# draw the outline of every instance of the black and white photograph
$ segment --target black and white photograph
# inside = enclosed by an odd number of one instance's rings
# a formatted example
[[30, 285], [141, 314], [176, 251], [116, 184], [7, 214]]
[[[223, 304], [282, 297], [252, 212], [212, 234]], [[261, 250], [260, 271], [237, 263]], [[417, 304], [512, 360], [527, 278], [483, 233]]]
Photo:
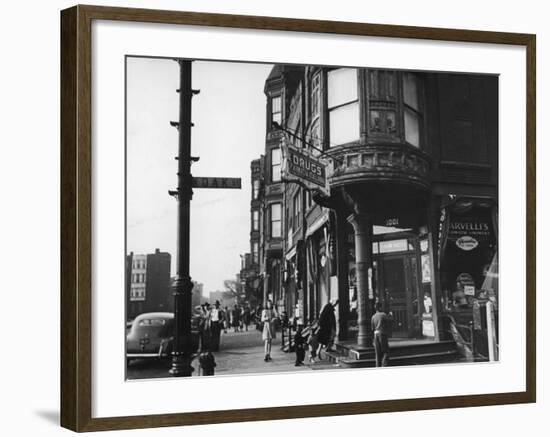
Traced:
[[394, 366], [451, 365], [499, 362], [498, 181], [499, 75], [470, 72], [419, 71], [355, 66], [277, 64], [177, 58], [126, 56], [126, 217], [125, 290], [112, 290], [125, 296], [126, 376], [128, 380], [292, 372], [327, 371]]

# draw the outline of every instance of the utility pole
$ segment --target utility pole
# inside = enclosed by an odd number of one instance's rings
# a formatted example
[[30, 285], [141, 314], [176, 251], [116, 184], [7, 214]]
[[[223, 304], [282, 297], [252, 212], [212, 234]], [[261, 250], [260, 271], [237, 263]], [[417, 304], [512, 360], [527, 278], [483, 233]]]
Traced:
[[172, 366], [169, 372], [174, 376], [191, 376], [194, 370], [191, 365], [192, 357], [191, 319], [192, 313], [192, 293], [193, 285], [190, 275], [190, 202], [193, 196], [191, 169], [191, 103], [193, 92], [191, 82], [191, 61], [178, 59], [180, 71], [179, 106], [179, 119], [177, 123], [171, 121], [171, 125], [178, 128], [178, 182], [177, 191], [169, 193], [176, 196], [178, 205], [177, 220], [177, 250], [176, 261], [177, 265], [176, 276], [173, 286], [173, 293], [175, 301], [175, 327]]

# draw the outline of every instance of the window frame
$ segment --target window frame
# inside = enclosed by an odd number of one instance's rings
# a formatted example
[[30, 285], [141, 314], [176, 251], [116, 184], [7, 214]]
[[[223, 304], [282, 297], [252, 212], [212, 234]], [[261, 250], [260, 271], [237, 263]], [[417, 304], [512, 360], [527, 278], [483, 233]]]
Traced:
[[[270, 149], [270, 171], [271, 169], [270, 179], [272, 183], [277, 183], [282, 181], [282, 153], [280, 147], [277, 146]], [[278, 152], [279, 162], [276, 164], [273, 163], [273, 158], [274, 152]], [[274, 168], [278, 168], [278, 177], [279, 178], [275, 179], [274, 174], [275, 176]]]
[[259, 199], [260, 185], [260, 180], [258, 179], [253, 179], [252, 184], [252, 200], [257, 200]]
[[[341, 67], [327, 70], [325, 77], [326, 83], [326, 133], [326, 141], [328, 148], [336, 147], [352, 143], [360, 140], [361, 130], [361, 100], [360, 95], [361, 93], [359, 68]], [[356, 132], [357, 136], [355, 140], [344, 142], [337, 144], [332, 141], [332, 135], [330, 127], [331, 114], [346, 107], [350, 107], [355, 104], [357, 107], [357, 128]], [[356, 75], [355, 90], [355, 99], [340, 103], [331, 107], [329, 103], [330, 95], [329, 87], [330, 77], [330, 73], [339, 70], [347, 70], [354, 71]]]
[[[276, 94], [270, 97], [270, 115], [271, 127], [273, 123], [273, 122], [277, 122], [280, 126], [282, 122], [282, 94]], [[279, 106], [278, 111], [274, 111], [274, 103], [275, 101], [279, 101]], [[276, 114], [279, 114], [278, 121], [274, 119]]]
[[[280, 202], [274, 202], [269, 204], [270, 226], [269, 232], [270, 238], [282, 238], [282, 203]], [[273, 217], [274, 216], [273, 211], [274, 207], [278, 207], [279, 209], [279, 218], [275, 220]], [[278, 235], [274, 235], [274, 223], [279, 223], [279, 230]]]
[[259, 211], [258, 209], [254, 209], [252, 212], [252, 231], [259, 231]]
[[[424, 146], [424, 93], [423, 82], [415, 72], [406, 72], [401, 72], [400, 87], [401, 85], [401, 98], [402, 112], [401, 116], [402, 122], [402, 138], [405, 143], [422, 150]], [[405, 121], [405, 117], [406, 111], [409, 111], [415, 115], [418, 122], [418, 145], [416, 145], [407, 141], [407, 135]], [[410, 75], [415, 78], [416, 89], [417, 109], [410, 105], [405, 100], [405, 79], [406, 75]]]

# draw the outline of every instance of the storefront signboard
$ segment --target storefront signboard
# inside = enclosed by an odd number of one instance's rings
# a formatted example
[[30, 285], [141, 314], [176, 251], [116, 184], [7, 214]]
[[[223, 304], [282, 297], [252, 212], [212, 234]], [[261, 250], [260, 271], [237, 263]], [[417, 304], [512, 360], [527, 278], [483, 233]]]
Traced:
[[295, 177], [302, 181], [312, 183], [321, 188], [325, 188], [326, 184], [326, 166], [314, 157], [305, 153], [296, 150], [287, 146], [285, 156], [286, 171], [289, 178]]

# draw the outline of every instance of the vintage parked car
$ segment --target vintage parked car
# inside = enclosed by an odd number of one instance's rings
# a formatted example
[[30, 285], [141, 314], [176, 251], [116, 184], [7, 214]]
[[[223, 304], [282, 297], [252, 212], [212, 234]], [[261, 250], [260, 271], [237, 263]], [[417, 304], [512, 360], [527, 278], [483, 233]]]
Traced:
[[[127, 364], [133, 359], [150, 358], [170, 358], [173, 349], [174, 333], [174, 314], [167, 312], [153, 312], [151, 313], [144, 313], [136, 317], [133, 322], [127, 337], [126, 344], [126, 350]], [[199, 337], [198, 330], [199, 320], [196, 316], [192, 316], [192, 350], [194, 354], [198, 350], [199, 342]]]

